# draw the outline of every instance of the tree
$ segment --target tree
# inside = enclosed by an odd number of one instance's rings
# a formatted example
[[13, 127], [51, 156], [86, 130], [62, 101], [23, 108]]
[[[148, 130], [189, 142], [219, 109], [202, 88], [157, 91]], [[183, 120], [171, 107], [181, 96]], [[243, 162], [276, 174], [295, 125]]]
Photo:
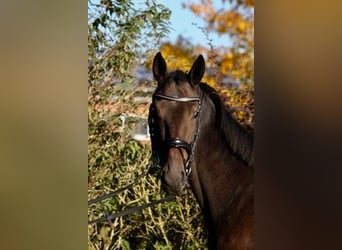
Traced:
[[219, 64], [221, 74], [224, 76], [228, 76], [238, 82], [244, 84], [248, 84], [252, 85], [254, 82], [254, 6], [254, 0], [240, 0], [222, 1], [226, 9], [215, 9], [212, 0], [201, 0], [200, 4], [191, 3], [184, 6], [206, 21], [208, 25], [204, 28], [210, 32], [216, 32], [221, 35], [228, 35], [232, 40], [234, 45], [230, 48], [220, 48], [217, 52], [216, 59]]
[[167, 35], [168, 31], [168, 22], [171, 12], [165, 6], [158, 4], [153, 0], [148, 0], [144, 2], [143, 9], [137, 9], [133, 0], [101, 0], [100, 3], [94, 3], [90, 0], [88, 0], [88, 77], [90, 85], [99, 84], [111, 85], [109, 84], [124, 82], [125, 84], [134, 82], [132, 74], [142, 55], [151, 48], [155, 47], [159, 42], [161, 38]]

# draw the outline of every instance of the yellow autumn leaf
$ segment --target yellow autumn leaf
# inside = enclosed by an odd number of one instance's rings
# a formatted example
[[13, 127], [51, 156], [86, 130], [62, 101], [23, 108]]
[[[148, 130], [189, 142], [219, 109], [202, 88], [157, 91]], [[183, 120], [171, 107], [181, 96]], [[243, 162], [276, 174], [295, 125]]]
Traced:
[[239, 32], [244, 33], [245, 33], [246, 29], [247, 29], [247, 25], [246, 22], [242, 21], [240, 21], [237, 28]]

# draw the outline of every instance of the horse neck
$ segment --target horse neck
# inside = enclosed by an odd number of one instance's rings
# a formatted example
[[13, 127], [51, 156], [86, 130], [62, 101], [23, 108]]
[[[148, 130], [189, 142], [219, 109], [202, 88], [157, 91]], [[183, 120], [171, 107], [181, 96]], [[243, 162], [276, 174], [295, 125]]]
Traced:
[[[225, 138], [215, 124], [215, 108], [212, 102], [211, 103], [207, 97], [203, 104], [209, 107], [205, 113], [201, 114], [201, 132], [194, 160], [194, 165], [192, 175], [190, 179], [193, 191], [208, 220], [211, 224], [225, 216], [225, 213], [229, 212], [241, 195], [248, 189], [252, 190], [252, 186], [253, 168], [247, 166], [247, 163], [243, 161], [234, 153], [234, 149], [227, 142], [227, 138]], [[227, 119], [224, 121], [228, 134], [231, 125], [229, 122], [230, 117], [223, 114], [222, 119]]]

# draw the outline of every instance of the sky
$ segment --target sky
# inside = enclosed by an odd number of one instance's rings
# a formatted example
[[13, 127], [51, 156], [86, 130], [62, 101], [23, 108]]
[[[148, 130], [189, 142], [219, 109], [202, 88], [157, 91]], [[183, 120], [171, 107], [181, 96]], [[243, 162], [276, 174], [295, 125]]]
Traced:
[[[158, 0], [155, 2], [162, 4], [170, 9], [172, 12], [170, 20], [171, 24], [171, 27], [169, 35], [168, 40], [175, 41], [180, 34], [184, 37], [189, 39], [194, 45], [200, 44], [201, 45], [207, 45], [208, 43], [206, 36], [203, 32], [191, 23], [196, 23], [200, 27], [205, 27], [205, 22], [199, 17], [195, 16], [189, 9], [185, 9], [181, 6], [183, 2], [190, 2], [183, 0]], [[229, 38], [228, 36], [219, 36], [215, 33], [209, 33], [209, 38], [213, 40], [212, 43], [215, 47], [218, 46], [225, 46], [230, 45]], [[213, 0], [214, 6], [220, 7], [222, 4], [222, 0]], [[193, 0], [192, 2], [199, 3], [200, 1]]]

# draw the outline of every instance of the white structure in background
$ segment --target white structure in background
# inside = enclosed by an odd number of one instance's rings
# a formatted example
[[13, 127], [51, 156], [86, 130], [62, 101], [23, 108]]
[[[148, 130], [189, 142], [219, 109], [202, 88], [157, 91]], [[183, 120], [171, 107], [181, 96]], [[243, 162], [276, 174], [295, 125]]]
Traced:
[[[120, 116], [122, 123], [120, 130], [123, 132], [123, 131], [128, 130], [133, 139], [142, 142], [150, 141], [150, 137], [148, 125], [148, 118], [145, 116], [138, 115], [133, 113], [122, 113]], [[154, 88], [150, 87], [152, 88], [147, 88], [143, 89], [143, 92], [148, 93], [148, 96], [137, 96], [133, 98], [133, 102], [137, 104], [144, 104], [148, 105], [149, 104], [151, 100], [151, 96], [154, 89]], [[119, 98], [114, 96], [113, 98]]]
[[142, 142], [151, 140], [150, 139], [149, 129], [148, 126], [147, 117], [134, 114], [126, 114], [124, 113], [120, 115], [120, 118], [122, 122], [121, 129], [119, 130], [123, 131], [127, 128], [129, 123], [134, 123], [132, 130], [131, 129], [130, 134], [134, 140], [140, 141]]

